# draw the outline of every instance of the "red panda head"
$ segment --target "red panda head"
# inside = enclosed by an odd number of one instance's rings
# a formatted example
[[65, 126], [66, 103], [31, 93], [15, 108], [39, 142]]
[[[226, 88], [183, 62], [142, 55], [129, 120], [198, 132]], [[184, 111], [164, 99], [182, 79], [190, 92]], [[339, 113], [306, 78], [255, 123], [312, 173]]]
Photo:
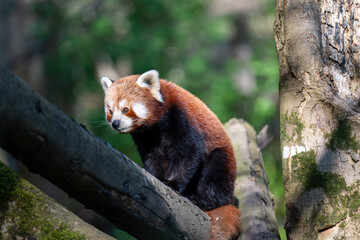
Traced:
[[160, 83], [158, 71], [152, 70], [140, 75], [135, 75], [122, 78], [116, 81], [113, 81], [106, 77], [102, 77], [100, 80], [105, 94], [105, 98], [104, 102], [106, 119], [109, 125], [116, 130], [122, 133], [126, 133], [131, 132], [143, 126], [150, 126], [159, 121], [164, 111], [163, 108], [163, 97], [160, 91]]

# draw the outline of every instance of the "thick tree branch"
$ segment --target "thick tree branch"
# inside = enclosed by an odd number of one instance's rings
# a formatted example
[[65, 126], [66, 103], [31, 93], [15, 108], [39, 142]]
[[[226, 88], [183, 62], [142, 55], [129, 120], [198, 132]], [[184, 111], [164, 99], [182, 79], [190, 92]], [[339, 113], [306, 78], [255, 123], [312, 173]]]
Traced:
[[89, 132], [33, 91], [30, 87], [10, 73], [1, 68], [0, 73], [0, 146], [15, 157], [23, 162], [32, 171], [38, 173], [66, 191], [69, 195], [100, 214], [117, 226], [138, 238], [143, 239], [207, 239], [209, 235], [210, 222], [208, 216], [188, 200], [180, 196], [126, 157]]

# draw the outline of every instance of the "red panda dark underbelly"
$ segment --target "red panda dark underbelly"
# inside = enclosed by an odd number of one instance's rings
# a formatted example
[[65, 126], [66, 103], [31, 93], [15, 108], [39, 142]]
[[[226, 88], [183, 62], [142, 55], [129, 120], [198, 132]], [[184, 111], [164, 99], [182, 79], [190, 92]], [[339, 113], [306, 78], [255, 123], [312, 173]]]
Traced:
[[213, 146], [212, 149], [207, 149], [206, 137], [197, 130], [189, 121], [184, 111], [180, 108], [176, 106], [171, 106], [165, 113], [159, 122], [149, 127], [143, 127], [131, 133], [143, 161], [144, 168], [160, 180], [184, 196], [188, 198], [196, 205], [204, 210], [210, 210], [227, 204], [231, 204], [233, 199], [234, 181], [234, 175], [229, 168], [229, 162], [233, 160], [233, 156], [228, 156], [232, 153], [231, 146]]

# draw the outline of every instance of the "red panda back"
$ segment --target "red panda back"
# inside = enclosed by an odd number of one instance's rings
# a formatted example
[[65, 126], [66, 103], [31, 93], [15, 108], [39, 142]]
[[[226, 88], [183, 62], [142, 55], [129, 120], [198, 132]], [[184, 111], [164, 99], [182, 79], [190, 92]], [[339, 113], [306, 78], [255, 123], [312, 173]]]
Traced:
[[222, 124], [215, 114], [198, 98], [186, 90], [173, 83], [164, 80], [160, 80], [161, 84], [161, 91], [163, 95], [166, 109], [169, 109], [170, 107], [175, 105], [184, 111], [188, 119], [195, 128], [205, 136], [206, 140], [205, 144], [209, 152], [214, 149], [219, 148], [224, 148], [228, 155], [229, 159], [227, 168], [228, 167], [235, 180], [236, 170], [236, 163], [231, 142], [228, 137]]
[[217, 147], [222, 146], [231, 146], [230, 141], [226, 135], [224, 128], [222, 124], [214, 113], [198, 98], [186, 90], [173, 83], [169, 82], [165, 80], [161, 80], [161, 91], [164, 97], [165, 107], [167, 109], [171, 106], [175, 105], [182, 109], [186, 113], [189, 120], [200, 132], [204, 133], [207, 137], [207, 147], [211, 148], [215, 146]]

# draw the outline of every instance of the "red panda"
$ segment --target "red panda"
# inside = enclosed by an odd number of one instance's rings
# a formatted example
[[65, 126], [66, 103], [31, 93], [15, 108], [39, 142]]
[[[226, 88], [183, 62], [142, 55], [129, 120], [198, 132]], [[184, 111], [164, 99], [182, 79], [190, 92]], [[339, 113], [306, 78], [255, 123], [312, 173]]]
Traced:
[[240, 234], [240, 211], [232, 205], [236, 167], [235, 159], [231, 143], [221, 123], [213, 112], [199, 99], [187, 91], [173, 83], [160, 79], [157, 71], [152, 70], [139, 75], [129, 76], [113, 81], [106, 77], [101, 78], [101, 84], [105, 93], [105, 111], [107, 123], [115, 130], [121, 133], [130, 133], [137, 147], [145, 169], [161, 181], [191, 201], [201, 209], [207, 212], [212, 220], [211, 239], [234, 239]]

